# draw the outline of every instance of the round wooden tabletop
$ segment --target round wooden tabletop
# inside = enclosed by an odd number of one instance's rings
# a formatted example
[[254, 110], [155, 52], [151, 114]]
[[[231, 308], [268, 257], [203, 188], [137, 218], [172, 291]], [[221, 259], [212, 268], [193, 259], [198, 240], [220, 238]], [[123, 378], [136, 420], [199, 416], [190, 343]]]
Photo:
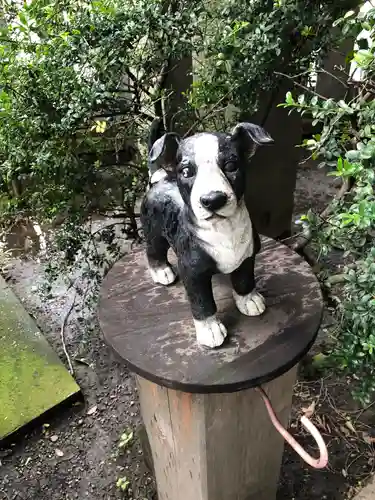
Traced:
[[[323, 305], [319, 284], [307, 263], [298, 255], [285, 246], [264, 237], [261, 252], [257, 257], [256, 266], [257, 289], [266, 297], [267, 310], [261, 317], [246, 317], [236, 309], [228, 276], [218, 275], [213, 278], [214, 293], [219, 316], [227, 327], [228, 337], [222, 347], [212, 350], [197, 345], [190, 307], [181, 281], [168, 287], [154, 284], [149, 275], [143, 248], [135, 249], [114, 265], [107, 275], [102, 285], [99, 307], [99, 321], [106, 341], [128, 365], [137, 374], [160, 385], [192, 393], [213, 393], [232, 392], [258, 386], [285, 373], [301, 359], [313, 343], [321, 321]], [[171, 263], [176, 262], [171, 254]]]

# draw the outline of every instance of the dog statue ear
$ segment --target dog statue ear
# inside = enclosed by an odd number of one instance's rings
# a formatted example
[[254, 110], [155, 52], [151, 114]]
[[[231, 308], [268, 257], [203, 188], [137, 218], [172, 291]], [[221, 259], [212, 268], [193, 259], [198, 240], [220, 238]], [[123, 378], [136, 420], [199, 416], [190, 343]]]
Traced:
[[169, 132], [165, 134], [161, 137], [155, 141], [150, 150], [149, 155], [149, 162], [152, 164], [157, 163], [158, 167], [164, 167], [168, 165], [174, 165], [176, 161], [176, 156], [178, 147], [180, 143], [180, 138], [177, 134]]
[[236, 125], [232, 131], [232, 139], [239, 142], [251, 156], [253, 156], [258, 146], [263, 145], [268, 145], [274, 143], [274, 141], [270, 135], [262, 127], [252, 123], [243, 122]]
[[167, 176], [168, 167], [173, 169], [176, 164], [176, 159], [178, 147], [180, 143], [180, 137], [174, 133], [166, 133], [154, 142], [149, 152], [148, 159], [148, 163], [150, 184], [152, 184]]

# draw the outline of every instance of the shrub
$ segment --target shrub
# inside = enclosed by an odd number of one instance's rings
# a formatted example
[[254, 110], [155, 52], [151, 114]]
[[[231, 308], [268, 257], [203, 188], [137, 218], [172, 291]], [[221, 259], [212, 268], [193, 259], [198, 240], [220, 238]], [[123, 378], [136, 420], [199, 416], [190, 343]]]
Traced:
[[[179, 0], [34, 0], [22, 3], [4, 0], [0, 30], [0, 229], [6, 228], [19, 218], [35, 218], [39, 223], [46, 222], [59, 228], [52, 240], [56, 258], [53, 276], [62, 273], [64, 265], [75, 267], [77, 255], [90, 256], [90, 262], [97, 268], [108, 267], [121, 251], [112, 226], [92, 236], [92, 220], [118, 209], [126, 222], [123, 232], [138, 237], [134, 204], [146, 186], [147, 174], [144, 144], [150, 123], [156, 116], [165, 119], [171, 91], [167, 78], [178, 61], [193, 54], [194, 64], [194, 83], [186, 92], [186, 107], [178, 111], [178, 120], [184, 122], [189, 132], [203, 128], [225, 129], [230, 121], [255, 112], [260, 98], [278, 86], [282, 78], [280, 71], [291, 74], [308, 71], [313, 62], [321, 60], [333, 38], [332, 21], [356, 0], [322, 2], [295, 0], [217, 0], [210, 2]], [[99, 255], [96, 249], [97, 240], [101, 240], [110, 255]]]
[[296, 99], [289, 92], [284, 106], [312, 116], [315, 124], [319, 124], [322, 130], [312, 138], [305, 141], [304, 145], [311, 153], [314, 158], [318, 158], [331, 169], [330, 174], [342, 179], [342, 188], [322, 214], [309, 213], [304, 217], [306, 242], [311, 235], [321, 254], [326, 254], [334, 247], [342, 249], [348, 264], [344, 271], [344, 286], [339, 300], [338, 311], [340, 330], [332, 349], [332, 358], [338, 367], [355, 381], [353, 394], [363, 402], [369, 404], [375, 389], [375, 248], [374, 244], [375, 212], [374, 184], [375, 178], [375, 36], [375, 7], [365, 12], [348, 12], [345, 17], [338, 19], [336, 23], [345, 35], [360, 36], [355, 50], [347, 59], [357, 65], [356, 78], [348, 78], [343, 70], [340, 79], [348, 91], [344, 100], [323, 99], [316, 95], [301, 95]]
[[[323, 5], [315, 2], [254, 0], [250, 1], [217, 0], [204, 7], [201, 2], [146, 0], [49, 1], [35, 0], [18, 6], [13, 2], [4, 2], [4, 25], [1, 31], [0, 63], [0, 207], [2, 218], [33, 215], [41, 219], [53, 220], [61, 212], [80, 223], [94, 213], [101, 213], [120, 205], [128, 212], [132, 212], [135, 200], [144, 187], [145, 177], [144, 158], [137, 156], [139, 144], [155, 114], [160, 116], [160, 102], [166, 91], [162, 84], [163, 72], [168, 71], [168, 62], [178, 60], [194, 51], [204, 63], [195, 65], [196, 79], [189, 93], [191, 106], [196, 110], [206, 107], [233, 104], [241, 111], [254, 112], [261, 92], [271, 90], [280, 79], [275, 70], [294, 72], [305, 70], [323, 51], [330, 41], [332, 19], [345, 8], [349, 1]], [[207, 126], [207, 120], [199, 121], [198, 125]]]
[[[0, 49], [0, 111], [1, 215], [32, 215], [42, 219], [52, 220], [62, 213], [80, 222], [90, 216], [121, 205], [127, 213], [133, 208], [135, 199], [143, 189], [145, 179], [144, 162], [136, 154], [139, 140], [144, 140], [144, 130], [154, 117], [154, 107], [159, 100], [161, 89], [155, 88], [165, 58], [183, 54], [191, 49], [192, 24], [191, 13], [163, 13], [161, 1], [107, 1], [85, 2], [36, 0], [15, 10], [13, 3], [9, 3]], [[177, 24], [185, 36], [176, 38]]]
[[293, 75], [310, 70], [312, 63], [320, 64], [335, 36], [335, 32], [331, 29], [333, 21], [352, 6], [359, 3], [354, 1], [323, 2], [296, 0], [215, 0], [209, 15], [212, 22], [207, 25], [206, 34], [202, 38], [203, 47], [199, 49], [202, 55], [203, 64], [198, 64], [196, 70], [197, 78], [192, 90], [193, 105], [202, 107], [219, 102], [222, 105], [229, 104], [236, 107], [241, 114], [251, 115], [256, 111], [260, 98], [266, 93], [271, 94], [275, 91], [283, 78], [279, 73]]

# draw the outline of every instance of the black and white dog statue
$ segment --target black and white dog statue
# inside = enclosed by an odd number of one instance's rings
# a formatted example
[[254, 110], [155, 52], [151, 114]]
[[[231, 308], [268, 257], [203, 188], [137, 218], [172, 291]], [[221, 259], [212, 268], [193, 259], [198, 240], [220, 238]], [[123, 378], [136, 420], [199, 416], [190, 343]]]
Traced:
[[149, 153], [149, 163], [150, 185], [142, 203], [141, 218], [147, 248], [146, 253], [151, 276], [154, 282], [164, 285], [171, 285], [177, 279], [167, 259], [168, 248], [172, 247], [177, 257], [179, 275], [184, 284], [191, 307], [198, 343], [213, 348], [222, 345], [227, 334], [226, 328], [217, 317], [211, 281], [214, 274], [219, 272], [230, 275], [235, 303], [240, 312], [249, 316], [257, 316], [265, 311], [265, 299], [255, 290], [254, 269], [255, 256], [260, 251], [260, 239], [253, 226], [244, 201], [245, 172], [257, 146], [269, 144], [274, 141], [263, 128], [251, 123], [239, 123], [230, 134], [220, 133], [200, 133], [184, 139], [171, 132], [155, 138], [155, 130], [150, 134]]

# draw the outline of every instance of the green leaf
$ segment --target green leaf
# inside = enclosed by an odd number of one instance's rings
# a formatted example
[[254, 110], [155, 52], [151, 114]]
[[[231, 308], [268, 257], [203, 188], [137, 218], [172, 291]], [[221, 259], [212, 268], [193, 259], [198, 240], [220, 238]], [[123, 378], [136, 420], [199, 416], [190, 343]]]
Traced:
[[286, 95], [286, 104], [290, 105], [294, 105], [294, 100], [291, 92], [289, 90]]
[[368, 50], [358, 50], [354, 55], [353, 60], [357, 63], [359, 67], [366, 68], [372, 63], [374, 59], [374, 55]]
[[133, 432], [128, 432], [130, 433], [123, 433], [120, 438], [120, 441], [118, 447], [120, 448], [124, 448], [132, 441], [133, 437]]
[[360, 152], [355, 150], [348, 150], [345, 155], [348, 161], [350, 162], [358, 160], [360, 157]]
[[349, 114], [353, 114], [354, 110], [343, 100], [341, 100], [338, 102], [338, 106]]
[[117, 480], [116, 485], [117, 488], [124, 492], [127, 491], [130, 485], [130, 481], [125, 477], [122, 477]]
[[27, 14], [23, 11], [21, 11], [18, 13], [18, 17], [19, 19], [21, 24], [25, 26], [29, 25], [28, 24], [28, 21], [26, 15]]

